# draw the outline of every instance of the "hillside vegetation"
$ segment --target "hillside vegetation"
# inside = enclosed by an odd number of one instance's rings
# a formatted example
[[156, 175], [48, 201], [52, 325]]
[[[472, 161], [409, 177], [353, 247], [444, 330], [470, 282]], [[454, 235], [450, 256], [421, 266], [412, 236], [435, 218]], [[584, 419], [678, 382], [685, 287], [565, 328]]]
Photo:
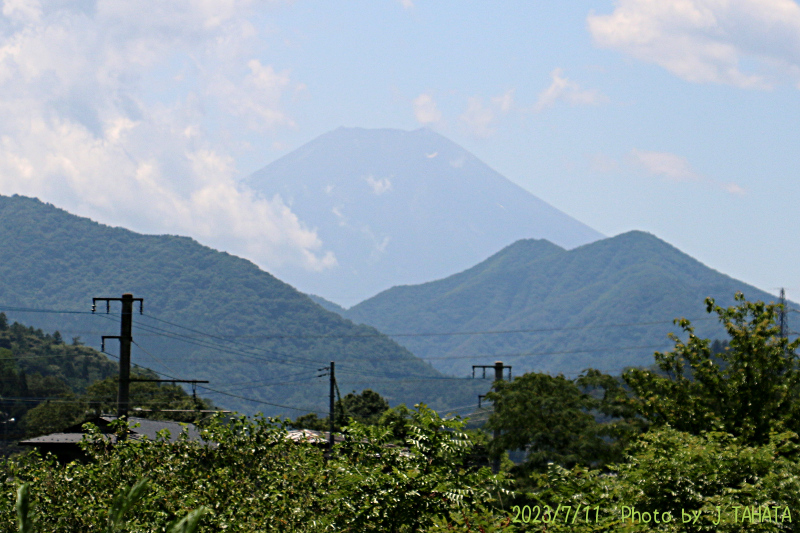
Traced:
[[[221, 406], [249, 413], [258, 412], [295, 416], [311, 411], [327, 411], [328, 380], [317, 377], [320, 368], [336, 360], [338, 382], [342, 390], [372, 388], [393, 403], [427, 401], [438, 408], [474, 403], [475, 394], [485, 391], [487, 384], [450, 384], [440, 373], [373, 328], [355, 324], [314, 304], [309, 298], [246, 260], [208, 248], [186, 237], [143, 235], [80, 218], [36, 199], [16, 196], [0, 198], [0, 246], [11, 251], [0, 265], [0, 309], [12, 319], [49, 331], [59, 330], [66, 336], [81, 336], [87, 344], [98, 348], [101, 335], [119, 335], [119, 303], [112, 303], [109, 315], [102, 304], [95, 315], [90, 312], [93, 297], [119, 297], [126, 291], [144, 299], [144, 314], [134, 316], [132, 361], [170, 377], [182, 379], [207, 379], [212, 383], [197, 391]], [[117, 340], [106, 341], [108, 353], [118, 354]]]
[[[5, 313], [0, 312], [0, 419], [2, 438], [0, 453], [16, 450], [14, 442], [25, 436], [30, 437], [58, 431], [97, 415], [116, 412], [118, 381], [118, 364], [93, 348], [83, 345], [77, 336], [67, 344], [59, 331], [48, 333], [16, 322], [9, 324]], [[130, 385], [131, 409], [136, 411], [136, 416], [186, 421], [195, 421], [202, 415], [191, 411], [199, 409], [213, 409], [213, 404], [201, 397], [193, 398], [178, 386], [151, 382], [135, 382]], [[147, 368], [133, 367], [131, 377], [152, 379], [158, 375]], [[188, 412], [158, 412], [164, 409], [183, 410]]]
[[[468, 270], [440, 280], [418, 285], [393, 287], [343, 312], [352, 321], [368, 324], [388, 334], [396, 333], [411, 334], [393, 337], [419, 357], [429, 361], [442, 372], [465, 376], [474, 364], [492, 364], [497, 358], [513, 366], [514, 374], [533, 370], [575, 376], [589, 366], [616, 375], [628, 366], [648, 366], [654, 351], [670, 345], [666, 333], [679, 330], [670, 324], [676, 318], [698, 318], [697, 333], [712, 338], [722, 337], [725, 331], [705, 314], [701, 299], [711, 296], [724, 305], [733, 304], [733, 295], [739, 290], [752, 300], [774, 301], [775, 297], [707, 267], [651, 234], [634, 231], [567, 251], [545, 240], [520, 240]], [[470, 335], [464, 332], [497, 332]]]
[[489, 452], [499, 455], [511, 449], [523, 448], [527, 460], [516, 466], [502, 459], [500, 473], [494, 477], [479, 456], [488, 435], [465, 430], [464, 421], [439, 415], [425, 406], [390, 408], [368, 426], [353, 420], [343, 430], [347, 436], [326, 452], [320, 445], [292, 439], [277, 420], [217, 417], [204, 424], [203, 443], [187, 439], [125, 440], [111, 447], [101, 434], [91, 433], [82, 445], [90, 461], [64, 465], [32, 453], [0, 463], [0, 527], [4, 531], [157, 531], [173, 533], [212, 531], [340, 531], [413, 533], [476, 532], [688, 532], [797, 531], [800, 479], [800, 360], [797, 356], [800, 340], [789, 341], [776, 324], [779, 308], [736, 295], [735, 306], [724, 308], [708, 298], [705, 308], [727, 331], [719, 353], [710, 340], [697, 337], [689, 320], [679, 323], [689, 342], [672, 337], [673, 350], [655, 354], [656, 370], [632, 369], [619, 378], [590, 371], [577, 380], [532, 373], [499, 384], [488, 399], [494, 404], [487, 429], [499, 430], [500, 438], [489, 440]]

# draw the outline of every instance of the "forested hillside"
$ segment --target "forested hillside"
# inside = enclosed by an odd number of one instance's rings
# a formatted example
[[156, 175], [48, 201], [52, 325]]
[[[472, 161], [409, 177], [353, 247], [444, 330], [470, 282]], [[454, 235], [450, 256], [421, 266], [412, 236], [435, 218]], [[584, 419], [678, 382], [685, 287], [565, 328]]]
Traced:
[[[112, 303], [109, 315], [102, 304], [95, 315], [90, 312], [93, 297], [118, 297], [126, 291], [144, 299], [144, 314], [134, 316], [132, 361], [177, 379], [207, 379], [212, 383], [198, 391], [221, 406], [251, 413], [258, 411], [293, 416], [315, 410], [326, 412], [328, 389], [327, 378], [318, 377], [320, 368], [336, 360], [339, 387], [346, 391], [369, 387], [387, 397], [391, 403], [426, 401], [440, 408], [474, 403], [475, 393], [484, 391], [487, 384], [455, 383], [371, 327], [359, 326], [319, 307], [305, 296], [248, 261], [208, 248], [186, 237], [144, 235], [95, 223], [34, 199], [17, 196], [0, 198], [0, 246], [15, 253], [7, 254], [0, 266], [0, 309], [12, 319], [49, 331], [60, 330], [64, 336], [81, 336], [88, 345], [99, 347], [101, 335], [119, 335], [119, 303]], [[116, 355], [117, 341], [108, 339], [106, 350]]]
[[671, 322], [677, 317], [696, 318], [698, 335], [721, 339], [725, 331], [704, 312], [703, 298], [709, 296], [728, 306], [737, 290], [752, 300], [774, 301], [776, 297], [709, 268], [649, 233], [634, 231], [567, 251], [545, 240], [521, 240], [470, 269], [444, 279], [419, 285], [394, 287], [349, 309], [343, 315], [354, 321], [371, 325], [388, 334], [403, 333], [393, 338], [443, 372], [461, 375], [469, 373], [473, 364], [492, 364], [496, 358], [514, 366], [514, 372], [537, 371], [575, 375], [589, 366], [617, 375], [626, 366], [648, 366], [654, 351], [670, 344], [666, 334], [677, 329]]
[[[5, 313], [0, 313], [0, 453], [15, 449], [15, 442], [24, 436], [35, 436], [57, 431], [81, 422], [90, 416], [116, 412], [118, 381], [118, 364], [105, 355], [83, 344], [78, 336], [66, 343], [59, 331], [50, 333], [15, 322], [10, 325]], [[202, 416], [193, 410], [213, 409], [213, 404], [201, 397], [194, 398], [176, 385], [148, 382], [135, 382], [130, 385], [131, 410], [139, 416], [192, 422]], [[152, 379], [158, 376], [152, 370], [136, 366], [132, 370], [132, 377]], [[164, 409], [178, 411], [159, 412]]]

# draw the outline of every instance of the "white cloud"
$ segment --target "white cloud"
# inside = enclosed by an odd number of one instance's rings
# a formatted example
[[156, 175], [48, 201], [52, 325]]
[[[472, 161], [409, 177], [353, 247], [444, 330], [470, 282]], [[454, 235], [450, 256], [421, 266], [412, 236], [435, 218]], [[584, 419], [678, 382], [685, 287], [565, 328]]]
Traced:
[[495, 111], [490, 107], [484, 106], [483, 101], [480, 97], [469, 97], [466, 111], [460, 116], [460, 120], [464, 123], [472, 134], [477, 137], [488, 137], [496, 131], [493, 125], [495, 121], [496, 115]]
[[303, 225], [280, 198], [260, 199], [237, 185], [233, 150], [243, 144], [240, 137], [230, 140], [244, 125], [261, 135], [294, 125], [281, 102], [282, 95], [295, 89], [290, 72], [276, 68], [255, 56], [261, 46], [256, 29], [246, 20], [252, 6], [250, 0], [194, 0], [123, 2], [100, 0], [93, 4], [76, 0], [40, 4], [31, 0], [4, 0], [0, 24], [0, 162], [0, 193], [34, 195], [77, 213], [108, 223], [146, 232], [187, 234], [215, 247], [246, 256], [267, 268], [287, 263], [318, 271], [335, 265], [334, 255], [324, 251], [317, 235]]
[[579, 85], [563, 76], [563, 72], [561, 68], [557, 68], [552, 71], [551, 76], [552, 80], [551, 85], [540, 93], [533, 111], [540, 112], [547, 108], [552, 107], [557, 101], [562, 100], [574, 105], [594, 105], [605, 101], [605, 98], [597, 92], [592, 90], [582, 90]]
[[496, 130], [496, 124], [500, 116], [507, 114], [514, 106], [514, 89], [510, 89], [501, 95], [494, 97], [490, 97], [488, 105], [484, 105], [483, 97], [475, 96], [468, 98], [467, 103], [467, 109], [459, 118], [462, 124], [467, 128], [468, 132], [477, 137], [484, 138], [491, 136]]
[[503, 94], [499, 96], [491, 98], [492, 103], [497, 106], [502, 113], [507, 113], [513, 108], [514, 104], [514, 99], [515, 89], [509, 89]]
[[[788, 77], [797, 81], [800, 64], [800, 5], [791, 0], [616, 0], [614, 11], [608, 15], [588, 15], [588, 26], [596, 44], [601, 47], [616, 49], [642, 60], [655, 63], [687, 81], [700, 83], [713, 82], [752, 88], [767, 88], [774, 84], [775, 78]], [[755, 62], [759, 67], [751, 73], [742, 69], [742, 61]]]
[[2, 14], [9, 19], [16, 21], [35, 21], [39, 19], [42, 13], [40, 2], [37, 0], [4, 0], [3, 5]]
[[691, 182], [704, 183], [723, 190], [733, 195], [744, 195], [746, 191], [736, 183], [723, 183], [697, 172], [685, 157], [666, 152], [645, 151], [634, 149], [628, 154], [628, 160], [634, 168], [644, 171], [653, 176], [657, 176], [673, 182]]
[[370, 176], [366, 177], [365, 180], [372, 190], [375, 195], [381, 195], [387, 192], [392, 190], [392, 184], [389, 178], [385, 178], [376, 180], [371, 174]]
[[700, 181], [702, 178], [691, 166], [686, 158], [673, 154], [664, 152], [644, 151], [633, 149], [630, 154], [634, 162], [640, 166], [651, 175], [660, 176], [672, 181], [680, 182], [685, 181]]
[[746, 190], [742, 188], [742, 187], [735, 183], [725, 183], [721, 185], [729, 193], [741, 196], [745, 194]]
[[415, 6], [413, 0], [398, 0], [401, 5], [406, 9], [411, 9]]
[[428, 93], [421, 94], [413, 100], [413, 107], [415, 118], [420, 124], [435, 124], [441, 122], [442, 114], [438, 109], [435, 101], [432, 95]]

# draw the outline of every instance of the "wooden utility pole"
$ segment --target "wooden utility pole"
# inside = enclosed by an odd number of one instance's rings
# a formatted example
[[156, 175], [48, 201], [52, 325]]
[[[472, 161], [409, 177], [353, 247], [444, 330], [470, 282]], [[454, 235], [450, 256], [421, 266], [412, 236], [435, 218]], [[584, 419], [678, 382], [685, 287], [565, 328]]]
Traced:
[[117, 414], [118, 418], [122, 418], [127, 417], [129, 406], [130, 368], [131, 343], [132, 339], [132, 327], [133, 295], [129, 293], [122, 294], [122, 309], [121, 314], [120, 337], [119, 385], [118, 389], [117, 408]]
[[102, 351], [105, 351], [105, 339], [110, 338], [119, 339], [120, 345], [119, 378], [117, 404], [117, 418], [127, 418], [129, 409], [130, 363], [132, 335], [132, 326], [133, 304], [137, 300], [140, 304], [140, 315], [143, 310], [143, 298], [134, 298], [131, 293], [124, 293], [121, 298], [93, 298], [92, 312], [96, 312], [96, 301], [106, 301], [107, 313], [110, 313], [110, 301], [118, 301], [122, 303], [121, 313], [120, 336], [102, 336]]
[[330, 427], [329, 438], [329, 456], [332, 456], [332, 452], [334, 444], [334, 431], [335, 409], [334, 391], [335, 383], [335, 363], [331, 360], [330, 367], [330, 385], [329, 408]]

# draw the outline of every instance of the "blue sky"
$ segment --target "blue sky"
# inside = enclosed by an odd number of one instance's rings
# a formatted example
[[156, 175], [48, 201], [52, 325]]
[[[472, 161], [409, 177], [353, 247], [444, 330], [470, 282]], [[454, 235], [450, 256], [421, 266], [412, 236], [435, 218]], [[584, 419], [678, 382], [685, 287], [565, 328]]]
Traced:
[[627, 0], [595, 2], [370, 0], [344, 2], [204, 0], [118, 2], [3, 0], [0, 38], [0, 193], [34, 195], [83, 216], [145, 232], [189, 235], [206, 244], [250, 258], [265, 268], [286, 263], [317, 270], [331, 267], [324, 242], [278, 198], [261, 200], [240, 186], [237, 181], [316, 136], [340, 126], [414, 128], [429, 127], [459, 143], [502, 174], [558, 208], [609, 236], [633, 229], [649, 231], [718, 270], [775, 293], [782, 285], [793, 299], [800, 300], [800, 231], [794, 210], [800, 198], [800, 6], [794, 0]]

